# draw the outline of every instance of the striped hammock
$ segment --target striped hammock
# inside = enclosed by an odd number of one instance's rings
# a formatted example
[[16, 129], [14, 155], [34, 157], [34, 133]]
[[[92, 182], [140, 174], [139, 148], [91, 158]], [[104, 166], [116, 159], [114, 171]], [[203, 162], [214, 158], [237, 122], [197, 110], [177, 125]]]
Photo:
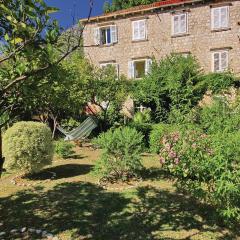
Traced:
[[67, 141], [71, 141], [83, 139], [86, 139], [97, 126], [96, 119], [95, 119], [92, 117], [88, 117], [80, 126], [73, 130], [69, 132], [65, 131], [61, 126], [57, 126], [57, 128], [61, 133], [65, 135], [65, 140]]

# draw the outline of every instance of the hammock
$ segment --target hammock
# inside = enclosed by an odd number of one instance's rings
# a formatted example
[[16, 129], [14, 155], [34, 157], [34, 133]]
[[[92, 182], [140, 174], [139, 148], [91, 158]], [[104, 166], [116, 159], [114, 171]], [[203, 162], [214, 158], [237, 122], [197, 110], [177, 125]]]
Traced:
[[67, 140], [71, 141], [74, 140], [85, 139], [91, 134], [92, 130], [96, 128], [97, 126], [96, 120], [94, 118], [90, 117], [88, 117], [80, 126], [73, 130], [69, 132], [65, 131], [61, 126], [57, 126], [57, 128], [60, 132], [66, 136], [65, 138], [66, 142]]

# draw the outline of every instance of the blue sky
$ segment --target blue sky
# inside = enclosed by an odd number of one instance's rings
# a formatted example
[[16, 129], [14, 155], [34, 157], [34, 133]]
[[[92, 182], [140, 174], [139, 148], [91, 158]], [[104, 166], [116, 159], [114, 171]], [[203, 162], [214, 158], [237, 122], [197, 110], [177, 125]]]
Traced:
[[[71, 16], [75, 16], [78, 19], [87, 17], [89, 10], [89, 0], [45, 0], [46, 3], [50, 6], [56, 7], [60, 9], [59, 12], [52, 14], [53, 18], [57, 19], [62, 27], [67, 28], [71, 26], [72, 25], [73, 17]], [[93, 9], [92, 16], [98, 15], [102, 14], [103, 5], [105, 1], [106, 0], [93, 0]]]

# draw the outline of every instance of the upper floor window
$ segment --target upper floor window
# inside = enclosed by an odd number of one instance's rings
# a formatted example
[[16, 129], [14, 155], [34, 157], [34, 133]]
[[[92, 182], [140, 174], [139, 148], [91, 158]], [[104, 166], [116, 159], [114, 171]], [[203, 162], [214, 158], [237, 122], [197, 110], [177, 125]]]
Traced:
[[94, 40], [96, 45], [110, 45], [117, 42], [118, 41], [117, 36], [117, 26], [115, 25], [110, 25], [112, 26], [100, 27], [95, 29], [94, 36]]
[[140, 79], [144, 77], [150, 70], [151, 64], [152, 64], [152, 60], [150, 59], [137, 59], [139, 60], [134, 60], [129, 62], [129, 78]]
[[132, 23], [133, 35], [132, 37], [133, 41], [143, 40], [147, 39], [146, 21], [145, 19], [143, 20], [133, 21]]
[[228, 51], [226, 50], [220, 50], [212, 53], [213, 63], [213, 72], [223, 72], [228, 69]]
[[175, 35], [183, 34], [187, 33], [188, 29], [188, 18], [187, 20], [188, 16], [187, 13], [183, 13], [179, 14], [173, 15], [172, 20], [173, 18], [172, 30], [172, 34]]
[[211, 9], [211, 21], [212, 29], [215, 30], [227, 28], [229, 27], [229, 6], [224, 6], [222, 7], [216, 7]]

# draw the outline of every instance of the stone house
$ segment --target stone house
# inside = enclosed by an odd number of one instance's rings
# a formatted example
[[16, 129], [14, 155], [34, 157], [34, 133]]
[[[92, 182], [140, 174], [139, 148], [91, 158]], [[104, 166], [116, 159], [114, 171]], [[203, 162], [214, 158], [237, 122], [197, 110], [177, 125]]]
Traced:
[[166, 0], [147, 5], [139, 6], [99, 16], [81, 20], [82, 24], [86, 25], [83, 35], [84, 41], [84, 51], [85, 55], [91, 62], [97, 66], [103, 67], [109, 64], [115, 65], [119, 74], [123, 74], [131, 78], [138, 79], [148, 72], [153, 57], [158, 60], [171, 53], [181, 54], [185, 55], [192, 54], [197, 58], [204, 71], [209, 72], [219, 72], [229, 69], [236, 73], [240, 73], [240, 1], [186, 0]]

